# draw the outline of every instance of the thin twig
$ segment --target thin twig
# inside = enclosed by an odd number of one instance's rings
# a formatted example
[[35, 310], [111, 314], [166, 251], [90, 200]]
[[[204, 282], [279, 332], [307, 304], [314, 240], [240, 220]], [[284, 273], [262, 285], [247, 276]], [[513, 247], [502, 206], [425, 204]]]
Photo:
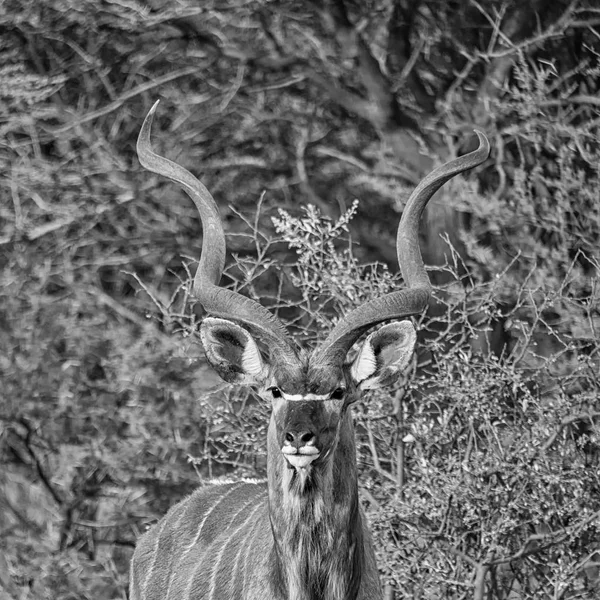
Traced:
[[198, 67], [193, 67], [187, 67], [155, 79], [144, 84], [140, 85], [119, 97], [118, 99], [99, 109], [85, 115], [68, 124], [58, 128], [51, 129], [50, 133], [55, 136], [66, 132], [73, 128], [106, 115], [120, 108], [125, 102], [150, 90], [163, 85], [176, 79], [198, 72]]

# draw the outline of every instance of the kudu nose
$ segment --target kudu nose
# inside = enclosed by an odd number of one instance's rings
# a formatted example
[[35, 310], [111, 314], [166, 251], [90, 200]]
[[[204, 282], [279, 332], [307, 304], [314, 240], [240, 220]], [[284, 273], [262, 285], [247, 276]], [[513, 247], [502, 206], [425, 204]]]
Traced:
[[304, 446], [311, 446], [315, 444], [315, 433], [306, 430], [302, 431], [288, 430], [285, 435], [285, 443], [293, 446], [297, 448]]

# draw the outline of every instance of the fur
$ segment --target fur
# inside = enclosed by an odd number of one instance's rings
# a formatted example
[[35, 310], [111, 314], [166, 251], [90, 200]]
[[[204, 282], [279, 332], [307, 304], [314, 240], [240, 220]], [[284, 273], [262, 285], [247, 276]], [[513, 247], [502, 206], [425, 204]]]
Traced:
[[200, 488], [170, 510], [164, 518], [139, 540], [131, 565], [131, 600], [263, 600], [368, 600], [381, 598], [378, 576], [369, 534], [358, 501], [353, 427], [349, 412], [345, 411], [338, 427], [333, 458], [299, 471], [288, 468], [282, 453], [270, 451], [278, 446], [273, 416], [269, 430], [269, 482], [242, 481], [234, 483], [217, 482]]
[[[349, 407], [359, 396], [361, 385], [371, 386], [403, 369], [410, 357], [415, 337], [411, 326], [387, 326], [368, 337], [354, 367], [314, 362], [314, 355], [301, 351], [293, 362], [262, 354], [252, 336], [239, 325], [222, 319], [205, 319], [202, 325], [208, 360], [225, 379], [254, 385], [272, 407], [267, 439], [267, 483], [243, 482], [204, 486], [171, 510], [166, 517], [139, 540], [131, 566], [131, 600], [381, 600], [382, 594], [370, 533], [359, 506], [354, 429]], [[293, 461], [291, 455], [313, 456], [310, 462]]]

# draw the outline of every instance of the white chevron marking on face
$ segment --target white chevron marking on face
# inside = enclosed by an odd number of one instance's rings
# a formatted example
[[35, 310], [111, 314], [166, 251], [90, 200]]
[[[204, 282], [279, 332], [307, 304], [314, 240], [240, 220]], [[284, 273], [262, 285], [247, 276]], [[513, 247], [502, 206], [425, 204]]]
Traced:
[[329, 393], [323, 394], [287, 394], [281, 391], [283, 399], [290, 401], [316, 401], [329, 399], [330, 395]]

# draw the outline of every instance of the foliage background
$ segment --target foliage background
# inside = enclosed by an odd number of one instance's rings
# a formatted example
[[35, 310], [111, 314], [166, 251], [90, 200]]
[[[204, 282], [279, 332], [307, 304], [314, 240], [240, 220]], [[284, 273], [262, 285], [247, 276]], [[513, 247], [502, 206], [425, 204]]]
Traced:
[[200, 247], [200, 224], [192, 205], [176, 187], [140, 169], [133, 147], [143, 117], [154, 100], [161, 98], [154, 136], [157, 149], [199, 175], [220, 204], [233, 257], [226, 282], [276, 308], [310, 344], [338, 315], [365, 298], [399, 285], [394, 247], [395, 226], [410, 190], [435, 164], [471, 149], [473, 128], [484, 129], [493, 144], [492, 156], [481, 168], [448, 184], [432, 202], [424, 220], [422, 246], [436, 286], [436, 299], [420, 323], [421, 345], [413, 373], [392, 393], [372, 397], [356, 408], [362, 498], [375, 533], [382, 576], [400, 598], [597, 598], [600, 591], [599, 369], [599, 261], [600, 217], [599, 82], [600, 13], [593, 2], [380, 0], [361, 2], [178, 1], [4, 0], [0, 12], [0, 598], [73, 599], [126, 598], [128, 563], [136, 537], [202, 479], [226, 474], [264, 476], [264, 433], [269, 411], [242, 390], [227, 389], [206, 366], [193, 332], [202, 310], [187, 298], [187, 283]]

